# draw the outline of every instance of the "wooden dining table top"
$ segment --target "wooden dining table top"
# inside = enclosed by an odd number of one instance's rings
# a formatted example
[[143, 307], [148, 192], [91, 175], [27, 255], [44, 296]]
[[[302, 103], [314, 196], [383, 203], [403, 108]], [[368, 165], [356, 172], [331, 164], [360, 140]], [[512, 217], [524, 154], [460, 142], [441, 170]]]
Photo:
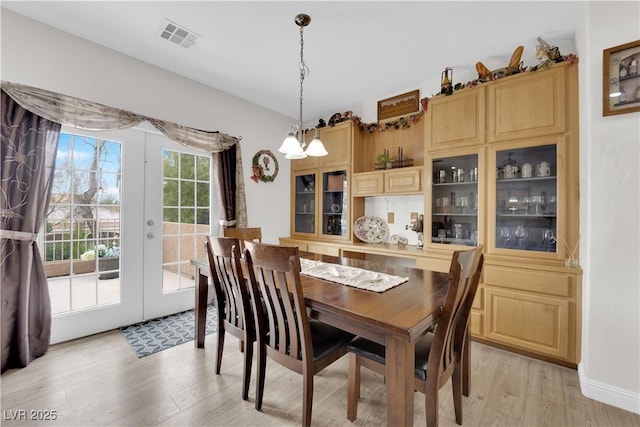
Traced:
[[384, 344], [384, 334], [394, 334], [399, 338], [413, 342], [420, 338], [434, 322], [445, 299], [448, 286], [448, 274], [403, 266], [342, 257], [337, 257], [301, 252], [302, 258], [349, 266], [404, 277], [408, 277], [408, 281], [383, 292], [375, 292], [307, 276], [301, 274], [301, 281], [306, 304], [312, 311], [312, 316], [322, 320], [323, 315], [339, 312], [346, 319], [345, 329]]

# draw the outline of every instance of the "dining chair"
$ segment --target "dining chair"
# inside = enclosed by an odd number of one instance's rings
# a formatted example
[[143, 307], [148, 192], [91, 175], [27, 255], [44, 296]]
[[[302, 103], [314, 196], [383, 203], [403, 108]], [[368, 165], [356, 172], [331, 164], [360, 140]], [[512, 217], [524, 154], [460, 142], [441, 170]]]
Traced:
[[248, 227], [246, 228], [223, 228], [223, 236], [236, 238], [240, 240], [240, 251], [242, 255], [244, 248], [244, 240], [250, 240], [260, 242], [262, 241], [262, 236], [261, 227]]
[[[468, 318], [478, 285], [483, 263], [482, 246], [468, 251], [457, 251], [453, 253], [449, 274], [449, 288], [434, 331], [427, 334], [415, 344], [415, 375], [414, 388], [425, 395], [426, 422], [428, 427], [438, 427], [438, 391], [451, 377], [452, 383], [455, 415], [457, 424], [462, 424], [462, 398], [465, 369], [464, 357]], [[385, 374], [385, 346], [359, 337], [348, 344], [347, 349], [349, 353], [347, 418], [353, 422], [357, 417], [357, 407], [360, 396], [360, 370], [361, 366], [371, 369], [383, 375]]]
[[253, 357], [253, 344], [256, 340], [255, 329], [248, 288], [240, 261], [240, 246], [238, 238], [216, 237], [207, 236], [206, 243], [207, 252], [214, 291], [214, 296], [218, 322], [217, 333], [216, 374], [220, 374], [224, 345], [225, 333], [228, 332], [240, 340], [241, 345], [240, 349], [244, 351], [244, 361], [242, 399], [247, 401], [250, 381]]
[[[249, 276], [251, 301], [256, 323], [258, 358], [255, 407], [259, 411], [262, 406], [267, 356], [274, 361], [291, 370], [303, 375], [303, 397], [302, 424], [309, 427], [311, 420], [313, 396], [313, 376], [346, 354], [346, 344], [355, 336], [339, 329], [308, 318], [307, 311], [302, 290], [300, 274], [301, 268], [298, 248], [258, 243], [247, 241], [245, 245], [244, 258]], [[257, 303], [261, 296], [263, 300], [262, 304]]]

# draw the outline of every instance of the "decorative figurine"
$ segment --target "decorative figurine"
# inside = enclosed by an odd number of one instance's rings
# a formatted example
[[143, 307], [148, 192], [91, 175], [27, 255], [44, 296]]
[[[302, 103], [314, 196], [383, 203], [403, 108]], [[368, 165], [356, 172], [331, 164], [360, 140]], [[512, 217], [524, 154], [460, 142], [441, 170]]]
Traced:
[[450, 95], [453, 93], [453, 87], [452, 83], [453, 77], [453, 69], [447, 66], [442, 73], [441, 82], [441, 94]]

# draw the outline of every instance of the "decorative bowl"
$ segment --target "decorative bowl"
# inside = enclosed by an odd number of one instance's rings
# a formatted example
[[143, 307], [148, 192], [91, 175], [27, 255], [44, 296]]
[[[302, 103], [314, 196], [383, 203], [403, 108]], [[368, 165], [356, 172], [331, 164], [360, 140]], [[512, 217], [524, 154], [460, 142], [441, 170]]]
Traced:
[[360, 240], [366, 243], [380, 243], [384, 241], [389, 234], [389, 229], [387, 224], [382, 218], [371, 216], [364, 216], [359, 218], [354, 222], [353, 231], [355, 236]]

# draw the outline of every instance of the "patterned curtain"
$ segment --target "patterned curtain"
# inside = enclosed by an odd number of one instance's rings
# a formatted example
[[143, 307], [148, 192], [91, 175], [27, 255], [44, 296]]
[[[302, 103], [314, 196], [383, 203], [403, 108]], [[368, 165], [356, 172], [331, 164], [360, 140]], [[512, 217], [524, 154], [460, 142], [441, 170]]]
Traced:
[[44, 219], [51, 190], [59, 134], [61, 125], [31, 113], [17, 103], [2, 90], [1, 97], [2, 114], [1, 123], [0, 168], [0, 272], [1, 294], [1, 371], [11, 368], [27, 366], [31, 361], [47, 352], [50, 338], [51, 310], [48, 286], [42, 260], [36, 242], [36, 237]]

